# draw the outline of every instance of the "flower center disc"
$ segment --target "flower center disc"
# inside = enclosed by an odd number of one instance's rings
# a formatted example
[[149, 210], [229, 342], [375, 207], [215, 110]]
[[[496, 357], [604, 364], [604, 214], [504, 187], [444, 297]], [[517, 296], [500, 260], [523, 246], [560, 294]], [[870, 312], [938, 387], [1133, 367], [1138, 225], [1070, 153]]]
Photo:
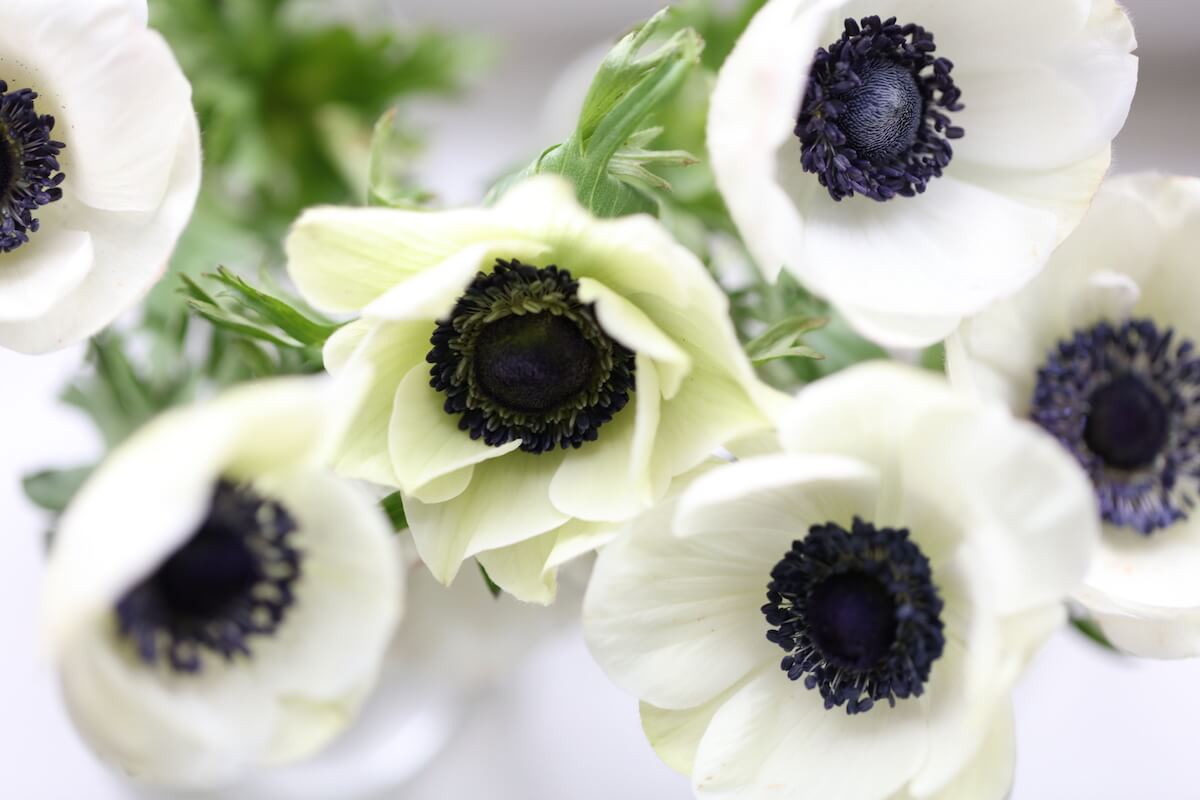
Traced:
[[875, 161], [895, 158], [911, 150], [923, 121], [924, 100], [911, 69], [884, 59], [873, 59], [858, 67], [862, 83], [845, 96], [846, 110], [841, 123], [849, 144], [863, 157]]
[[559, 315], [541, 313], [508, 316], [488, 324], [480, 331], [474, 363], [478, 384], [492, 399], [512, 410], [524, 413], [544, 413], [559, 407], [585, 390], [599, 367], [598, 354], [575, 324]]
[[115, 611], [120, 632], [133, 643], [142, 661], [153, 666], [162, 659], [178, 673], [200, 673], [205, 651], [227, 659], [250, 654], [249, 637], [272, 634], [279, 627], [294, 601], [293, 587], [301, 572], [301, 553], [288, 541], [296, 529], [295, 521], [280, 504], [261, 498], [252, 489], [222, 480], [216, 485], [208, 514], [190, 538], [145, 579], [119, 599]]
[[816, 585], [809, 596], [807, 610], [811, 636], [829, 662], [853, 669], [867, 669], [881, 660], [887, 653], [896, 637], [897, 626], [895, 602], [887, 589], [875, 578], [861, 572], [849, 572], [833, 575]]
[[1124, 375], [1101, 387], [1090, 398], [1090, 409], [1084, 431], [1084, 439], [1089, 448], [1113, 468], [1127, 470], [1138, 469], [1152, 464], [1167, 442], [1169, 430], [1167, 411], [1159, 397], [1140, 379], [1132, 375]]

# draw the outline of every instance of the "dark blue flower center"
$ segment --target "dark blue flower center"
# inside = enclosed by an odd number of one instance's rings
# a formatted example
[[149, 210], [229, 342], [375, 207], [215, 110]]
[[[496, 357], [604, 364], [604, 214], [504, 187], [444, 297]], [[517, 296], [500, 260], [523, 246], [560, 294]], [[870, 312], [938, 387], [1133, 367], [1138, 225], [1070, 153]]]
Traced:
[[153, 573], [119, 600], [116, 610], [120, 632], [134, 643], [140, 658], [149, 665], [163, 660], [177, 672], [194, 673], [201, 671], [206, 651], [228, 660], [238, 655], [250, 656], [249, 639], [274, 633], [294, 601], [294, 585], [301, 572], [301, 555], [288, 541], [296, 528], [293, 518], [277, 503], [263, 499], [252, 490], [222, 480], [216, 486], [208, 515], [188, 541], [166, 559]]
[[1167, 441], [1169, 430], [1169, 418], [1167, 410], [1159, 396], [1137, 375], [1122, 375], [1094, 391], [1088, 401], [1089, 409], [1084, 429], [1084, 441], [1107, 465], [1115, 469], [1133, 470], [1148, 466], [1155, 461]]
[[924, 191], [931, 180], [942, 175], [954, 155], [949, 141], [964, 136], [963, 128], [954, 126], [946, 113], [962, 110], [961, 93], [951, 77], [953, 63], [931, 54], [936, 50], [932, 33], [917, 25], [899, 25], [894, 17], [884, 20], [875, 15], [861, 20], [846, 19], [843, 37], [815, 54], [795, 130], [801, 144], [802, 169], [815, 175], [835, 201], [861, 194], [882, 202], [898, 196], [912, 197]]
[[50, 139], [55, 123], [53, 116], [37, 114], [33, 105], [39, 94], [27, 88], [9, 92], [7, 83], [0, 79], [0, 253], [12, 251], [29, 240], [29, 234], [39, 230], [39, 220], [34, 215], [39, 208], [61, 199], [65, 175], [61, 172], [58, 157], [66, 144]]
[[845, 94], [845, 112], [841, 117], [841, 125], [846, 135], [847, 145], [872, 163], [894, 159], [909, 151], [915, 142], [923, 120], [924, 100], [911, 69], [884, 58], [875, 58], [863, 62], [857, 70], [862, 83]]
[[1104, 321], [1057, 343], [1040, 369], [1031, 405], [1031, 418], [1059, 440], [1087, 470], [1095, 487], [1102, 516], [1107, 522], [1148, 535], [1186, 518], [1200, 496], [1196, 482], [1200, 477], [1200, 365], [1191, 340], [1177, 339], [1171, 329], [1160, 330], [1151, 320], [1140, 319], [1115, 325]]
[[787, 652], [780, 665], [791, 680], [803, 679], [807, 688], [820, 690], [826, 709], [845, 705], [848, 714], [866, 712], [882, 699], [894, 706], [896, 699], [922, 695], [933, 664], [941, 655], [945, 644], [940, 616], [943, 605], [934, 583], [929, 562], [905, 529], [881, 528], [856, 518], [849, 531], [834, 523], [813, 526], [773, 568], [763, 612], [771, 627], [766, 637]]
[[449, 317], [438, 323], [430, 340], [431, 385], [445, 395], [444, 410], [459, 417], [458, 428], [494, 447], [519, 439], [522, 451], [537, 454], [568, 447], [577, 448], [598, 438], [600, 428], [626, 405], [634, 385], [635, 356], [603, 331], [591, 306], [578, 301], [578, 283], [568, 271], [552, 266], [541, 268], [500, 259], [491, 273], [480, 273], [457, 302]]

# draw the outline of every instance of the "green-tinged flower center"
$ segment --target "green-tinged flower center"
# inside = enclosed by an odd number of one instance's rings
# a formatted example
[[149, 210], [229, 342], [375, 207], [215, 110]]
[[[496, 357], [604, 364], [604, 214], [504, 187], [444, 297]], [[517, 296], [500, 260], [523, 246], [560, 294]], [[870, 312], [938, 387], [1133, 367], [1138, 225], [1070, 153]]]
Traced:
[[431, 385], [446, 395], [445, 411], [459, 417], [459, 428], [495, 447], [520, 439], [522, 450], [538, 454], [562, 447], [576, 447], [598, 438], [598, 430], [626, 405], [634, 385], [634, 354], [612, 339], [599, 324], [591, 306], [578, 300], [578, 284], [567, 271], [553, 266], [541, 268], [499, 259], [492, 273], [480, 273], [457, 302], [449, 318], [438, 323], [430, 340]]

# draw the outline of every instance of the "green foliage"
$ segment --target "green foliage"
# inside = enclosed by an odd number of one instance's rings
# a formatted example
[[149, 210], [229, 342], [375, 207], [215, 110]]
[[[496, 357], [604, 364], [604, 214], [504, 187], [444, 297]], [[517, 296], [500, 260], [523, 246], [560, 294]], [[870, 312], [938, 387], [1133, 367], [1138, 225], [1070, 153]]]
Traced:
[[62, 512], [83, 483], [93, 470], [93, 467], [81, 467], [71, 469], [49, 470], [26, 476], [23, 480], [23, 487], [28, 497], [37, 505], [43, 509], [58, 513]]
[[503, 592], [502, 588], [493, 581], [482, 563], [476, 560], [477, 565], [483, 579], [489, 591], [494, 599], [499, 599]]
[[376, 118], [401, 97], [420, 92], [445, 92], [458, 88], [464, 71], [479, 61], [479, 46], [434, 31], [358, 31], [345, 24], [321, 25], [299, 21], [284, 0], [151, 0], [151, 23], [168, 38], [193, 84], [193, 96], [203, 129], [206, 160], [205, 192], [222, 197], [224, 212], [260, 235], [274, 241], [301, 209], [313, 204], [359, 201], [366, 183], [366, 162], [360, 160], [348, 171], [342, 150], [363, 151]]
[[397, 491], [390, 494], [380, 501], [380, 506], [392, 524], [393, 530], [398, 532], [407, 528], [408, 524], [405, 509], [404, 511], [402, 496], [401, 492]]
[[795, 357], [813, 359], [824, 359], [820, 353], [802, 343], [804, 335], [812, 331], [821, 329], [830, 322], [826, 318], [792, 317], [773, 324], [762, 334], [746, 343], [745, 348], [747, 354], [753, 363], [760, 364], [777, 359]]

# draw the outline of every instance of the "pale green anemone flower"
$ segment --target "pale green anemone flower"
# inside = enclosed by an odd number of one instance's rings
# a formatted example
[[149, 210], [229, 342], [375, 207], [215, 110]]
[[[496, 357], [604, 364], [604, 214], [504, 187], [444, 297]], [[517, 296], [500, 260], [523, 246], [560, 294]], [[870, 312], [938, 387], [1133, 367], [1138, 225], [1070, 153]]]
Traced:
[[326, 368], [334, 374], [365, 367], [373, 373], [371, 387], [340, 447], [334, 464], [339, 473], [400, 488], [418, 552], [437, 578], [449, 584], [465, 559], [476, 555], [498, 585], [524, 600], [550, 602], [556, 566], [606, 541], [612, 523], [632, 518], [664, 496], [672, 480], [730, 440], [768, 427], [781, 396], [757, 379], [729, 321], [727, 299], [699, 261], [649, 215], [601, 221], [582, 209], [566, 181], [541, 176], [514, 187], [494, 208], [425, 212], [372, 208], [317, 208], [300, 217], [287, 242], [290, 274], [309, 303], [328, 312], [361, 312], [362, 318], [334, 334], [325, 349]]
[[402, 606], [403, 581], [395, 538], [382, 512], [368, 495], [328, 472], [323, 465], [331, 427], [330, 396], [319, 388], [320, 379], [284, 379], [237, 388], [206, 404], [167, 413], [139, 431], [98, 468], [63, 515], [50, 555], [45, 600], [47, 639], [57, 665], [68, 710], [84, 739], [103, 759], [139, 781], [178, 787], [218, 787], [234, 781], [253, 768], [290, 762], [312, 755], [350, 724], [377, 677]]
[[591, 653], [614, 682], [641, 700], [642, 726], [661, 759], [691, 778], [698, 799], [836, 798], [840, 800], [1002, 800], [1011, 788], [1015, 743], [1009, 693], [1028, 661], [1066, 616], [1063, 599], [1080, 585], [1099, 538], [1099, 524], [1084, 476], [1048, 435], [997, 407], [963, 397], [928, 373], [890, 363], [860, 365], [805, 388], [780, 422], [781, 451], [711, 468], [678, 481], [669, 499], [637, 520], [599, 554], [584, 604], [584, 631]]

